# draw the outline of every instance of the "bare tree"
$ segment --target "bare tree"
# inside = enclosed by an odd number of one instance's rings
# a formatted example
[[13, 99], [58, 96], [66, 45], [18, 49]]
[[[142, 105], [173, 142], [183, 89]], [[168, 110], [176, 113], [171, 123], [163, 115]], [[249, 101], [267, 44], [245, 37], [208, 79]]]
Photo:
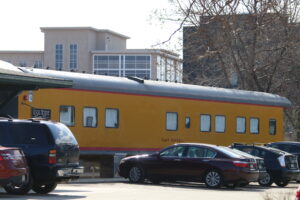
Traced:
[[300, 26], [298, 22], [299, 18], [300, 4], [300, 0], [175, 0], [170, 1], [175, 7], [175, 12], [176, 19], [169, 16], [164, 20], [177, 20], [181, 15], [179, 28], [183, 28], [184, 36], [183, 38], [184, 82], [205, 85], [224, 87], [234, 87], [242, 89], [259, 91], [279, 94], [287, 97], [293, 102], [293, 107], [286, 112], [294, 129], [300, 136], [300, 91], [299, 86], [300, 68], [299, 64], [300, 60], [299, 56], [300, 52]]

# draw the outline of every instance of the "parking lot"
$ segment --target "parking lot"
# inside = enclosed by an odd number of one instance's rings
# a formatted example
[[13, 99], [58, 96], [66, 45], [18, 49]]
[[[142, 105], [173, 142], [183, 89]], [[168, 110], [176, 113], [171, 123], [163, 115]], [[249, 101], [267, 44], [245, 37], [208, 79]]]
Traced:
[[[295, 191], [299, 184], [295, 183], [290, 183], [287, 187], [281, 188], [274, 185], [271, 187], [262, 187], [255, 183], [253, 183], [246, 187], [238, 187], [234, 189], [220, 188], [222, 189], [207, 189], [204, 184], [184, 183], [163, 183], [159, 185], [154, 185], [149, 183], [141, 184], [131, 184], [123, 180], [102, 180], [96, 181], [74, 182], [70, 184], [61, 184], [51, 193], [46, 195], [42, 195], [34, 193], [30, 193], [27, 195], [20, 196], [14, 195], [7, 195], [1, 188], [0, 193], [0, 199], [8, 199], [12, 200], [17, 199], [28, 199], [32, 200], [53, 199], [63, 199], [67, 200], [72, 199], [91, 199], [114, 200], [138, 200], [166, 199], [179, 200], [194, 199], [225, 200], [268, 200], [270, 199], [275, 200], [283, 199], [287, 196], [291, 197], [288, 199], [294, 199], [295, 195]], [[269, 198], [265, 196], [269, 194]]]

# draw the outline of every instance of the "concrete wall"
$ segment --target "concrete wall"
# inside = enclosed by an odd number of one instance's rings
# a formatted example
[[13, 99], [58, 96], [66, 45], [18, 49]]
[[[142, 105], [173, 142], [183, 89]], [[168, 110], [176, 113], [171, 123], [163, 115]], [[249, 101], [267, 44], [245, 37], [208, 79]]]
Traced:
[[44, 47], [45, 51], [44, 62], [46, 67], [50, 67], [51, 69], [55, 69], [55, 44], [63, 44], [63, 71], [70, 71], [70, 44], [77, 44], [77, 67], [78, 71], [89, 71], [90, 61], [90, 51], [95, 48], [96, 38], [94, 33], [90, 30], [82, 30], [78, 31], [65, 29], [67, 30], [48, 30], [44, 32], [45, 36], [45, 45]]
[[26, 63], [26, 65], [27, 67], [34, 66], [34, 65], [36, 61], [40, 61], [43, 62], [44, 58], [44, 53], [40, 51], [0, 51], [0, 60], [2, 60], [10, 63], [16, 66], [20, 66], [21, 63]]

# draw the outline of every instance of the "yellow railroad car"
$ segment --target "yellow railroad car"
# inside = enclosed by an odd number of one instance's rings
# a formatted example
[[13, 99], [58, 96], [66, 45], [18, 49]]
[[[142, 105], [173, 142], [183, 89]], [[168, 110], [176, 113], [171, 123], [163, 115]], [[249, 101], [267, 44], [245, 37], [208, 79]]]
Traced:
[[[43, 89], [30, 93], [26, 92], [19, 96], [19, 118], [45, 117], [55, 121], [61, 121], [70, 127], [78, 141], [83, 155], [113, 155], [117, 153], [135, 154], [155, 151], [171, 144], [182, 142], [190, 142], [207, 143], [221, 145], [228, 145], [234, 142], [257, 143], [263, 143], [283, 140], [283, 110], [290, 105], [290, 101], [283, 97], [277, 95], [259, 92], [199, 86], [183, 84], [105, 76], [37, 69], [26, 69], [28, 73], [57, 78], [73, 80], [73, 87], [65, 89]], [[33, 97], [28, 102], [28, 95]]]

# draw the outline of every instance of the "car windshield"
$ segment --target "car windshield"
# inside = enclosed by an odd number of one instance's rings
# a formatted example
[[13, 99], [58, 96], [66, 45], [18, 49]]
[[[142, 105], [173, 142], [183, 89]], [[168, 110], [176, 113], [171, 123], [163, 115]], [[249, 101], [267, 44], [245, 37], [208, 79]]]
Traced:
[[282, 154], [280, 155], [288, 154], [288, 152], [282, 151], [282, 150], [271, 147], [260, 147], [263, 148], [277, 154]]
[[244, 157], [243, 155], [239, 153], [228, 147], [222, 146], [218, 146], [218, 150], [219, 150], [223, 153], [233, 158], [240, 158]]
[[245, 152], [241, 151], [237, 149], [234, 149], [228, 148], [235, 152], [243, 156], [248, 157], [252, 157], [250, 158], [256, 157], [252, 155]]

